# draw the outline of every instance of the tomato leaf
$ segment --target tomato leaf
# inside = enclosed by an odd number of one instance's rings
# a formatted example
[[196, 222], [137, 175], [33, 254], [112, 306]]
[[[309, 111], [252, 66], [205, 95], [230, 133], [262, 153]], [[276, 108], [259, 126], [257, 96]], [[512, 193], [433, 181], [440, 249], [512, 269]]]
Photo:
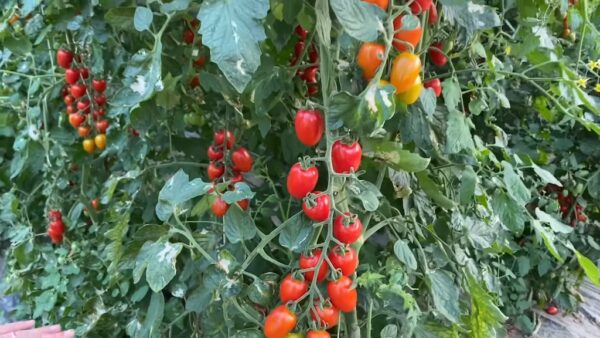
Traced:
[[188, 295], [186, 302], [185, 307], [187, 311], [192, 311], [198, 313], [203, 313], [210, 304], [212, 297], [213, 289], [207, 287], [202, 283]]
[[546, 183], [548, 183], [556, 185], [562, 187], [562, 183], [551, 173], [532, 162], [532, 166], [536, 174]]
[[348, 34], [354, 38], [361, 41], [367, 42], [376, 40], [379, 34], [379, 31], [383, 29], [382, 17], [385, 17], [385, 13], [379, 7], [357, 0], [331, 0], [330, 4], [338, 19]]
[[134, 28], [134, 16], [136, 11], [136, 7], [120, 7], [109, 9], [104, 16], [105, 21], [114, 28], [122, 30], [129, 30]]
[[505, 161], [501, 161], [504, 168], [503, 173], [503, 180], [510, 196], [522, 206], [526, 205], [529, 201], [531, 197], [531, 193], [530, 192], [521, 179], [514, 170], [511, 164]]
[[310, 220], [301, 213], [297, 213], [284, 222], [284, 224], [280, 225], [283, 229], [279, 236], [279, 243], [284, 247], [294, 252], [300, 253], [301, 252], [308, 248], [314, 229]]
[[443, 270], [436, 270], [426, 275], [436, 310], [446, 318], [452, 322], [457, 323], [460, 319], [460, 312], [458, 300], [459, 293], [458, 289], [455, 285], [453, 280], [449, 273]]
[[461, 182], [459, 193], [460, 204], [466, 205], [472, 201], [477, 183], [477, 175], [473, 170], [471, 166], [466, 166], [462, 173]]
[[155, 292], [161, 291], [172, 279], [176, 273], [176, 260], [183, 247], [182, 243], [172, 243], [162, 240], [163, 241], [153, 242], [149, 241], [145, 242], [137, 256], [133, 271], [134, 283], [139, 282], [145, 269], [146, 275], [146, 280], [151, 289]]
[[141, 32], [150, 28], [153, 20], [153, 14], [151, 10], [145, 7], [136, 7], [134, 15], [134, 26], [136, 30]]
[[600, 272], [597, 265], [591, 260], [587, 257], [579, 252], [580, 251], [574, 250], [579, 264], [584, 271], [586, 275], [590, 280], [593, 283], [598, 286], [600, 286]]
[[597, 200], [600, 200], [600, 170], [599, 170], [589, 179], [587, 187], [587, 190], [591, 197]]
[[415, 257], [407, 243], [403, 240], [399, 238], [394, 245], [394, 252], [397, 258], [411, 270], [417, 270], [417, 262]]
[[450, 23], [463, 27], [469, 36], [473, 35], [476, 32], [482, 30], [500, 26], [501, 22], [500, 18], [493, 8], [489, 6], [477, 4], [469, 0], [440, 0], [443, 6], [442, 7], [444, 15]]
[[163, 319], [165, 306], [164, 297], [162, 292], [155, 291], [152, 295], [150, 301], [144, 322], [143, 322], [140, 333], [138, 333], [140, 337], [150, 337], [154, 332], [158, 332]]
[[494, 212], [499, 218], [501, 222], [504, 226], [515, 234], [519, 234], [523, 231], [526, 219], [523, 208], [511, 197], [504, 192], [498, 190], [491, 201], [491, 205]]
[[160, 220], [165, 221], [171, 216], [176, 207], [197, 196], [205, 194], [211, 187], [213, 184], [204, 182], [199, 178], [189, 181], [189, 176], [182, 170], [180, 170], [167, 181], [159, 193], [158, 202], [155, 209], [156, 213]]
[[415, 174], [422, 189], [425, 193], [428, 196], [437, 204], [442, 207], [446, 209], [451, 209], [455, 207], [456, 203], [450, 199], [445, 196], [441, 191], [440, 187], [431, 179], [425, 171], [422, 171]]
[[254, 238], [256, 234], [256, 227], [253, 220], [248, 212], [244, 212], [240, 207], [230, 207], [225, 215], [223, 219], [223, 227], [227, 239], [233, 243], [236, 243]]
[[168, 13], [176, 11], [181, 11], [187, 9], [190, 3], [190, 0], [173, 0], [167, 3], [162, 3], [160, 7], [160, 11], [163, 13]]
[[535, 213], [539, 220], [540, 221], [544, 223], [548, 223], [554, 232], [565, 233], [571, 233], [573, 230], [573, 228], [566, 225], [538, 208], [536, 208]]
[[368, 181], [362, 180], [351, 180], [347, 186], [350, 196], [354, 199], [359, 200], [366, 211], [374, 211], [378, 209], [380, 204], [379, 199], [382, 195], [378, 188], [372, 183]]
[[223, 201], [229, 204], [232, 204], [239, 201], [246, 199], [252, 199], [255, 194], [246, 183], [242, 182], [235, 183], [235, 190], [231, 191], [226, 191], [222, 196]]
[[417, 154], [403, 149], [401, 144], [396, 142], [376, 139], [366, 139], [362, 142], [363, 146], [363, 155], [374, 159], [386, 162], [391, 167], [396, 170], [402, 170], [410, 172], [417, 172], [425, 170], [430, 162], [430, 158], [424, 158]]
[[462, 150], [473, 150], [474, 144], [466, 117], [462, 113], [455, 109], [450, 109], [448, 113], [448, 117], [446, 135], [446, 151], [449, 153], [458, 153]]

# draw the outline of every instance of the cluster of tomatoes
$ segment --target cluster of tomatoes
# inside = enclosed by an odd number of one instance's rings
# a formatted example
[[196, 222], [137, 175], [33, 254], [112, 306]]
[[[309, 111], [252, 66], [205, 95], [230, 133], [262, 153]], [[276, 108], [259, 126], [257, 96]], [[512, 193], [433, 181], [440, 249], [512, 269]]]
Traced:
[[[332, 232], [338, 243], [332, 248], [325, 259], [322, 249], [318, 248], [300, 256], [298, 264], [300, 271], [288, 274], [281, 282], [279, 295], [282, 303], [270, 312], [265, 321], [264, 332], [267, 338], [284, 337], [292, 331], [298, 322], [295, 312], [286, 304], [291, 303], [296, 304], [309, 294], [310, 282], [322, 283], [329, 274], [328, 261], [335, 270], [331, 275], [332, 279], [327, 284], [328, 299], [311, 305], [310, 313], [314, 326], [319, 330], [309, 330], [306, 338], [331, 337], [326, 330], [338, 324], [339, 312], [352, 312], [357, 306], [357, 291], [350, 276], [354, 274], [359, 263], [357, 251], [350, 246], [359, 239], [363, 231], [363, 225], [356, 215], [346, 212], [334, 218]], [[331, 199], [329, 195], [315, 190], [319, 176], [317, 168], [305, 160], [293, 165], [287, 177], [287, 190], [293, 198], [303, 199], [302, 208], [306, 216], [313, 221], [319, 223], [327, 221], [331, 213]], [[302, 109], [297, 112], [295, 119], [295, 131], [300, 142], [309, 147], [318, 145], [324, 131], [324, 119], [320, 110], [308, 110]], [[349, 145], [337, 139], [331, 147], [331, 160], [334, 173], [349, 174], [358, 170], [361, 164], [362, 148], [356, 140]]]
[[[81, 58], [78, 54], [76, 58], [72, 52], [61, 48], [57, 52], [56, 57], [57, 63], [61, 68], [65, 69], [65, 79], [66, 85], [62, 94], [68, 116], [69, 123], [77, 130], [80, 137], [84, 138], [83, 143], [83, 149], [91, 155], [97, 149], [103, 150], [106, 146], [106, 131], [109, 126], [109, 121], [104, 118], [106, 112], [104, 108], [106, 104], [107, 100], [104, 94], [107, 87], [105, 79], [94, 79], [90, 82], [94, 92], [90, 93], [88, 89], [90, 73], [87, 67], [74, 67], [73, 62], [81, 63]], [[95, 135], [92, 139], [93, 130], [92, 123], [95, 129]], [[90, 116], [90, 111], [94, 112]]]
[[[296, 74], [300, 79], [304, 80], [307, 85], [307, 96], [313, 96], [318, 93], [317, 75], [319, 68], [318, 64], [319, 54], [314, 44], [311, 44], [308, 54], [309, 65], [304, 69], [299, 69]], [[291, 62], [290, 61], [292, 67], [303, 61], [299, 58], [301, 58], [306, 47], [306, 39], [309, 32], [299, 25], [295, 29], [296, 35], [298, 36], [298, 40], [295, 45], [294, 52]]]
[[[205, 65], [206, 61], [206, 52], [203, 47], [202, 42], [201, 36], [197, 38], [195, 31], [197, 31], [199, 27], [200, 23], [196, 18], [192, 20], [187, 22], [186, 26], [183, 31], [182, 38], [183, 42], [188, 45], [193, 45], [196, 40], [198, 40], [198, 49], [194, 49], [192, 55], [195, 59], [193, 61], [193, 65], [197, 67], [201, 68]], [[195, 74], [190, 81], [190, 85], [193, 89], [200, 85], [200, 80], [199, 75]]]
[[65, 231], [65, 226], [62, 219], [62, 213], [58, 210], [49, 210], [48, 213], [49, 220], [49, 224], [47, 233], [51, 240], [55, 244], [60, 244], [63, 239], [63, 235]]
[[[210, 160], [207, 170], [209, 179], [214, 183], [220, 180], [229, 183], [230, 189], [234, 188], [235, 183], [245, 181], [242, 173], [251, 171], [253, 163], [253, 158], [249, 151], [243, 147], [239, 147], [231, 152], [235, 142], [235, 135], [227, 129], [223, 129], [214, 133], [214, 143], [208, 147], [207, 153]], [[218, 189], [212, 188], [210, 192], [214, 198], [211, 205], [211, 209], [214, 215], [218, 217], [224, 216], [230, 205], [221, 198], [221, 193]], [[238, 206], [243, 210], [247, 210], [249, 203], [248, 198], [237, 202]]]
[[[575, 196], [567, 190], [560, 186], [552, 184], [548, 184], [545, 189], [548, 193], [557, 193], [557, 200], [559, 204], [561, 214], [564, 220], [568, 220], [570, 225], [574, 228], [578, 222], [587, 222], [587, 216], [583, 212], [583, 206], [576, 202]], [[574, 212], [572, 215], [571, 212], [574, 205]]]

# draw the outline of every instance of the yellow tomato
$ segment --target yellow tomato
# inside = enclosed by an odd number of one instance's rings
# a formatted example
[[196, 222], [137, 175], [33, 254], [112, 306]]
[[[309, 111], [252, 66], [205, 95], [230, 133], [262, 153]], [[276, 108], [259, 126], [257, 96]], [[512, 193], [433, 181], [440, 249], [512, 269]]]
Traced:
[[390, 81], [396, 88], [396, 93], [402, 93], [410, 89], [415, 83], [417, 77], [418, 77], [422, 67], [421, 62], [418, 56], [409, 52], [403, 52], [394, 59], [391, 72]]
[[104, 134], [99, 134], [95, 136], [94, 142], [97, 148], [102, 150], [103, 149], [105, 148], [106, 144], [106, 135]]
[[418, 76], [415, 81], [412, 87], [411, 87], [406, 91], [399, 94], [397, 94], [397, 99], [401, 102], [407, 105], [409, 105], [415, 103], [419, 97], [422, 89], [423, 89], [423, 86], [421, 81], [420, 76]]
[[95, 148], [94, 140], [92, 139], [85, 139], [82, 144], [84, 149], [87, 153], [91, 154], [94, 152]]

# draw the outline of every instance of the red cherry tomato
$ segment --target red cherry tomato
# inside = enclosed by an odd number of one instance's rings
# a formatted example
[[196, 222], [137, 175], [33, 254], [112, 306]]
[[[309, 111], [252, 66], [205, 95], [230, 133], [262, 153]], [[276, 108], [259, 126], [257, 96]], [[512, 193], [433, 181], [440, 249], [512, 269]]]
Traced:
[[200, 85], [200, 81], [199, 76], [196, 75], [191, 79], [190, 83], [190, 87], [195, 88], [199, 86]]
[[429, 10], [432, 5], [432, 0], [415, 0], [411, 3], [410, 7], [413, 14], [416, 15]]
[[233, 169], [240, 172], [247, 172], [252, 169], [253, 161], [252, 157], [249, 151], [245, 147], [241, 147], [233, 151], [231, 155], [231, 159], [233, 164]]
[[243, 210], [247, 210], [249, 206], [249, 201], [248, 199], [244, 199], [237, 202], [238, 206]]
[[332, 146], [331, 156], [332, 158], [332, 164], [333, 168], [336, 173], [349, 173], [353, 171], [357, 171], [360, 167], [362, 155], [362, 149], [359, 143], [355, 141], [355, 142], [351, 144], [347, 144], [343, 143], [339, 140], [336, 140]]
[[203, 67], [205, 65], [206, 61], [206, 56], [202, 55], [195, 60], [194, 61], [194, 65], [198, 67]]
[[65, 230], [65, 227], [63, 222], [61, 221], [63, 220], [54, 220], [56, 221], [52, 221], [49, 225], [49, 229], [51, 229], [57, 233], [59, 234], [63, 234]]
[[84, 122], [85, 118], [83, 115], [76, 113], [74, 113], [69, 115], [69, 123], [75, 128], [77, 128]]
[[311, 309], [311, 315], [312, 319], [318, 323], [318, 325], [324, 326], [328, 328], [338, 325], [339, 315], [339, 311], [335, 307], [330, 305], [326, 306], [315, 305], [315, 309]]
[[394, 36], [394, 40], [393, 44], [396, 49], [401, 52], [406, 51], [410, 49], [407, 44], [411, 45], [414, 50], [419, 42], [423, 33], [423, 30], [419, 23], [417, 27], [413, 29], [409, 30], [402, 30], [402, 21], [403, 17], [399, 16], [393, 21], [394, 29], [396, 32]]
[[305, 42], [303, 41], [299, 41], [295, 44], [294, 49], [294, 56], [298, 58], [300, 57], [303, 51], [305, 46]]
[[67, 114], [71, 114], [75, 112], [76, 112], [76, 108], [72, 105], [70, 105], [66, 107], [66, 112]]
[[362, 234], [363, 226], [360, 220], [357, 216], [347, 212], [342, 215], [340, 215], [334, 220], [333, 227], [333, 236], [341, 242], [347, 244], [351, 244], [355, 242], [359, 239]]
[[57, 210], [49, 210], [48, 213], [48, 217], [52, 220], [58, 220], [62, 219], [62, 215], [61, 211]]
[[337, 245], [331, 249], [328, 256], [333, 266], [337, 269], [341, 270], [342, 275], [346, 276], [350, 276], [355, 272], [357, 267], [359, 263], [358, 254], [355, 249], [350, 246], [343, 248]]
[[72, 85], [78, 82], [80, 75], [79, 71], [76, 69], [68, 68], [70, 69], [66, 69], [65, 74], [65, 82]]
[[355, 288], [352, 288], [352, 281], [348, 276], [343, 276], [338, 279], [333, 281], [330, 281], [327, 286], [327, 290], [331, 300], [332, 304], [338, 309], [343, 312], [349, 312], [353, 311], [356, 307], [357, 303], [357, 292]]
[[58, 233], [54, 230], [51, 228], [49, 228], [48, 231], [48, 235], [50, 238], [53, 244], [59, 244], [61, 243], [63, 239], [63, 235], [62, 233]]
[[303, 169], [300, 163], [295, 163], [291, 168], [288, 174], [287, 181], [287, 189], [291, 196], [299, 199], [305, 197], [309, 193], [314, 190], [318, 181], [319, 174], [317, 168], [314, 166], [308, 167], [307, 169]]
[[302, 26], [298, 25], [297, 27], [296, 25], [295, 31], [300, 40], [305, 40], [307, 36], [308, 32], [308, 31], [303, 28]]
[[315, 84], [308, 84], [307, 87], [307, 96], [313, 96], [317, 94], [318, 92], [318, 86]]
[[183, 33], [183, 41], [187, 44], [189, 45], [193, 43], [195, 35], [193, 31], [189, 29], [185, 29]]
[[306, 110], [302, 109], [297, 112], [294, 122], [296, 134], [301, 143], [307, 146], [313, 146], [319, 143], [324, 130], [324, 121], [322, 113], [318, 110]]
[[66, 95], [63, 100], [64, 104], [68, 106], [69, 105], [70, 105], [75, 101], [74, 97], [70, 95]]
[[239, 173], [238, 173], [234, 176], [230, 178], [230, 183], [233, 184], [244, 181], [244, 176]]
[[376, 73], [378, 69], [382, 63], [385, 52], [385, 46], [381, 44], [372, 42], [363, 43], [359, 49], [357, 56], [357, 62], [358, 66], [362, 69], [363, 76], [366, 80], [370, 80]]
[[424, 85], [425, 88], [431, 88], [434, 92], [435, 96], [438, 97], [440, 96], [442, 91], [441, 84], [440, 80], [437, 78], [435, 79], [434, 79], [427, 81]]
[[90, 104], [89, 100], [85, 99], [81, 100], [82, 101], [77, 102], [77, 109], [87, 114], [89, 112], [89, 108]]
[[83, 78], [83, 79], [87, 79], [89, 76], [89, 69], [84, 67], [80, 71], [80, 73]]
[[429, 56], [432, 62], [433, 63], [437, 66], [443, 66], [446, 64], [448, 60], [444, 53], [437, 50], [443, 50], [443, 44], [440, 42], [436, 42], [431, 44], [431, 47], [435, 47], [437, 49], [430, 48], [429, 51]]
[[98, 132], [104, 134], [106, 131], [109, 125], [109, 124], [108, 120], [100, 120], [102, 121], [98, 121], [95, 123], [95, 127]]
[[211, 181], [213, 181], [219, 178], [224, 174], [225, 168], [222, 164], [218, 163], [213, 163], [211, 162], [208, 167], [207, 170], [208, 176]]
[[549, 306], [545, 309], [546, 313], [550, 314], [551, 315], [556, 315], [559, 311], [558, 307], [552, 305], [550, 306]]
[[229, 206], [226, 202], [222, 200], [220, 196], [217, 196], [214, 200], [211, 206], [211, 209], [214, 215], [218, 217], [221, 217], [225, 215], [229, 207]]
[[301, 298], [308, 290], [308, 281], [301, 279], [297, 279], [292, 276], [292, 274], [288, 274], [282, 281], [280, 285], [280, 299], [283, 304], [289, 301], [295, 301]]
[[98, 199], [94, 199], [91, 201], [91, 205], [94, 209], [98, 210], [96, 209], [99, 209], [99, 203]]
[[61, 68], [65, 69], [70, 68], [72, 63], [73, 57], [73, 53], [64, 49], [60, 48], [61, 49], [58, 49], [56, 57], [57, 63]]
[[85, 85], [83, 84], [75, 84], [70, 87], [70, 94], [76, 98], [81, 98], [86, 93], [87, 89]]
[[331, 337], [329, 333], [326, 331], [308, 331], [306, 338], [329, 338]]
[[435, 5], [432, 5], [429, 10], [428, 23], [431, 26], [436, 24], [438, 20], [438, 14], [437, 9]]
[[317, 73], [320, 67], [316, 66], [311, 66], [304, 70], [302, 77], [308, 84], [316, 84], [317, 82]]
[[217, 145], [222, 145], [225, 141], [226, 138], [227, 140], [227, 149], [231, 149], [233, 145], [235, 142], [235, 137], [233, 133], [228, 130], [222, 129], [219, 131], [214, 133], [214, 140]]
[[224, 152], [221, 150], [217, 149], [214, 145], [210, 145], [207, 152], [208, 154], [208, 158], [213, 161], [216, 161], [222, 159], [224, 155]]
[[107, 86], [106, 83], [106, 81], [101, 79], [97, 80], [96, 79], [92, 80], [92, 85], [93, 87], [96, 91], [101, 93], [105, 91]]
[[315, 45], [313, 44], [312, 43], [309, 53], [309, 59], [310, 63], [315, 63], [318, 61], [319, 55], [318, 50], [317, 50]]
[[94, 101], [99, 105], [101, 106], [105, 104], [106, 102], [106, 97], [103, 95], [99, 95], [94, 97]]
[[388, 6], [389, 4], [389, 0], [362, 0], [362, 1], [373, 4], [381, 8], [382, 10], [387, 11]]
[[[305, 269], [316, 268], [319, 260], [322, 253], [322, 249], [315, 249], [308, 255], [302, 254], [299, 259], [299, 268], [303, 270]], [[324, 280], [329, 270], [327, 263], [323, 260], [316, 277], [318, 282], [320, 282]], [[315, 278], [315, 270], [305, 271], [304, 274], [306, 280], [311, 281]]]
[[294, 313], [284, 305], [280, 305], [272, 310], [266, 318], [264, 325], [264, 335], [268, 338], [285, 338], [285, 336], [293, 330], [296, 325], [297, 321], [297, 317], [295, 313]]
[[331, 200], [330, 196], [324, 193], [316, 191], [312, 194], [319, 195], [313, 199], [315, 200], [310, 201], [311, 197], [310, 195], [304, 198], [302, 205], [303, 210], [306, 216], [312, 220], [316, 222], [321, 222], [326, 221], [329, 217]]

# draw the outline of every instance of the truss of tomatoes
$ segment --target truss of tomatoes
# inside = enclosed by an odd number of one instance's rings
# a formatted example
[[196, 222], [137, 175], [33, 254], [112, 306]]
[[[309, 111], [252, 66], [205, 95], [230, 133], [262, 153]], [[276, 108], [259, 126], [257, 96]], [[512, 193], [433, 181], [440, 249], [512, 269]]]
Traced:
[[[300, 255], [298, 263], [299, 269], [285, 276], [279, 287], [279, 297], [282, 304], [273, 309], [265, 319], [264, 333], [267, 338], [283, 337], [291, 332], [297, 324], [297, 316], [293, 308], [308, 297], [312, 283], [323, 283], [328, 275], [332, 278], [327, 283], [327, 299], [313, 301], [310, 306], [311, 321], [320, 329], [309, 331], [307, 337], [331, 337], [326, 330], [337, 325], [340, 312], [352, 312], [357, 306], [357, 290], [351, 277], [356, 271], [359, 261], [358, 254], [352, 246], [362, 236], [363, 226], [358, 216], [350, 212], [344, 212], [333, 219], [333, 235], [338, 243], [330, 249], [326, 260], [320, 247]], [[317, 168], [306, 159], [291, 166], [287, 179], [287, 189], [291, 196], [302, 200], [303, 213], [314, 222], [320, 223], [328, 221], [331, 216], [331, 199], [328, 194], [315, 190], [319, 175]], [[294, 123], [296, 134], [302, 144], [311, 147], [319, 145], [324, 129], [324, 119], [320, 110], [302, 109], [297, 112]], [[338, 139], [333, 144], [330, 152], [333, 172], [340, 174], [349, 174], [357, 171], [361, 165], [362, 149], [358, 142], [345, 143]], [[329, 272], [329, 262], [336, 271]]]
[[[106, 145], [106, 131], [109, 126], [109, 122], [105, 117], [106, 113], [105, 108], [107, 101], [105, 94], [107, 87], [106, 79], [90, 79], [89, 70], [83, 64], [81, 55], [76, 55], [71, 51], [60, 48], [57, 52], [56, 57], [57, 63], [61, 68], [65, 69], [65, 75], [64, 79], [66, 84], [62, 94], [68, 116], [68, 120], [71, 126], [76, 129], [80, 137], [84, 139], [82, 143], [84, 151], [92, 155], [96, 149], [101, 150], [105, 149]], [[88, 90], [91, 87], [93, 91]]]
[[319, 68], [318, 64], [319, 54], [314, 44], [310, 44], [310, 49], [308, 53], [308, 64], [302, 64], [302, 56], [306, 47], [306, 39], [309, 32], [299, 25], [294, 29], [298, 39], [294, 47], [294, 52], [290, 62], [291, 67], [292, 66], [300, 65], [300, 67], [305, 67], [297, 70], [296, 76], [298, 77], [306, 83], [307, 87], [306, 96], [315, 96], [318, 92], [318, 81], [317, 79]]
[[576, 198], [572, 193], [560, 186], [552, 184], [548, 184], [545, 188], [545, 191], [549, 193], [555, 193], [557, 194], [556, 198], [558, 202], [563, 220], [568, 221], [571, 226], [575, 227], [578, 221], [584, 223], [588, 221], [587, 216], [583, 213], [584, 207], [580, 204], [576, 202]]
[[61, 211], [57, 210], [49, 210], [48, 213], [49, 223], [47, 233], [51, 240], [53, 244], [59, 244], [63, 241], [63, 237], [65, 230], [65, 226], [62, 217]]

